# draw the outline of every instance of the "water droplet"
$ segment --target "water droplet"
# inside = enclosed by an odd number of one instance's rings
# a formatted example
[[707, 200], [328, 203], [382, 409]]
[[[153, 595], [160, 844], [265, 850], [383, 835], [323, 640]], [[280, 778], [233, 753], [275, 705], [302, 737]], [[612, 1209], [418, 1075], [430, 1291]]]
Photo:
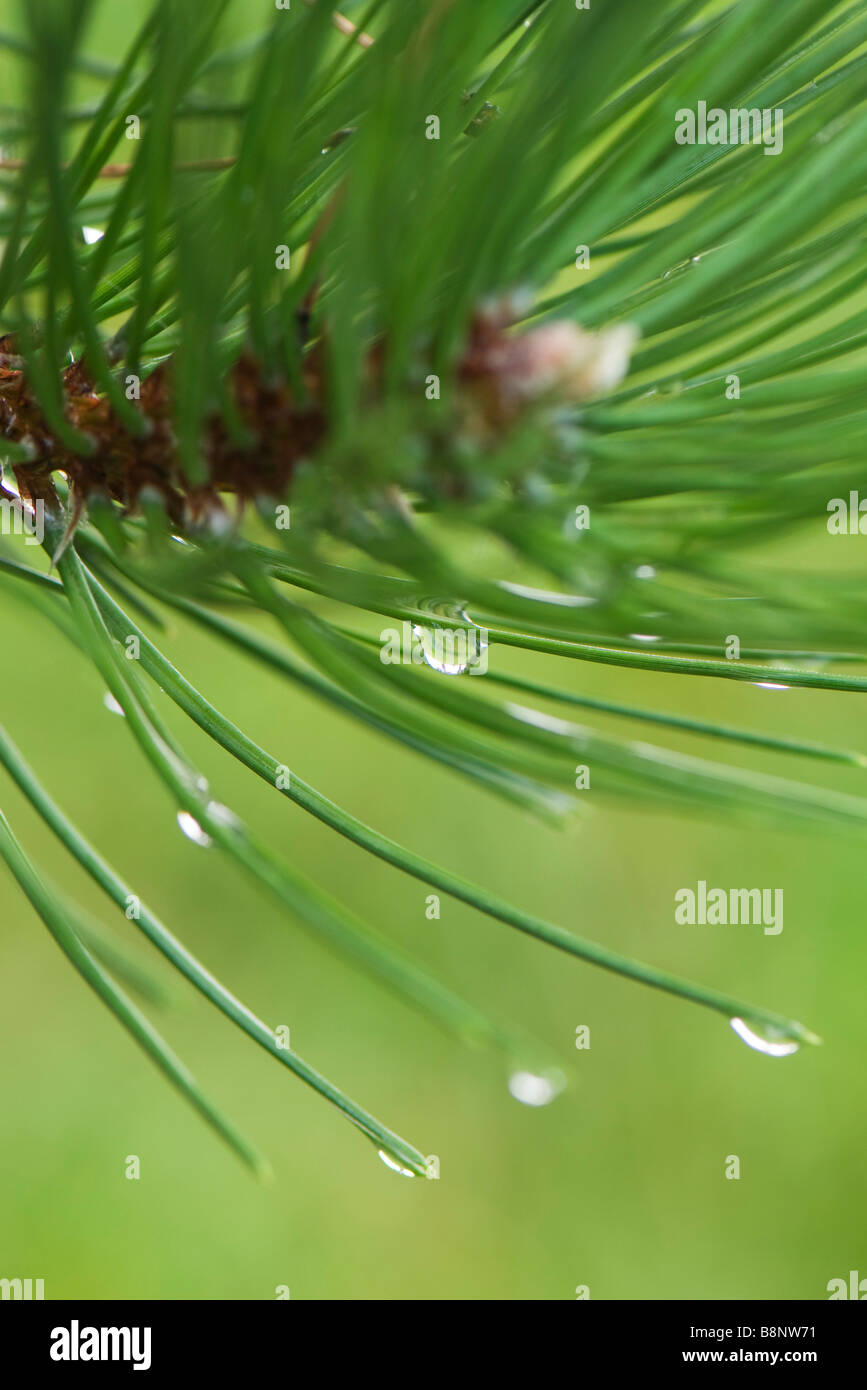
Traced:
[[562, 1090], [566, 1079], [558, 1072], [535, 1073], [525, 1070], [516, 1070], [509, 1075], [508, 1088], [513, 1098], [526, 1106], [541, 1107], [551, 1103]]
[[125, 717], [123, 708], [110, 691], [105, 691], [103, 698], [103, 702], [106, 709], [115, 714]]
[[89, 245], [94, 244], [103, 238], [105, 232], [99, 229], [89, 226], [82, 226], [82, 235], [85, 242]]
[[465, 673], [470, 663], [465, 655], [467, 648], [467, 639], [465, 633], [439, 628], [430, 629], [415, 624], [413, 634], [420, 642], [424, 661], [430, 668], [443, 674], [456, 675]]
[[634, 572], [635, 577], [640, 580], [650, 580], [656, 577], [656, 570], [654, 566], [648, 564], [644, 564], [637, 567]]
[[629, 636], [630, 640], [641, 642], [650, 643], [657, 642], [661, 640], [659, 636], [655, 635], [636, 633], [630, 633]]
[[416, 1176], [412, 1170], [406, 1168], [384, 1149], [377, 1149], [378, 1155], [381, 1160], [386, 1166], [400, 1175], [411, 1178]]
[[766, 1024], [750, 1026], [741, 1018], [735, 1017], [730, 1020], [730, 1025], [740, 1039], [753, 1049], [768, 1055], [778, 1057], [790, 1055], [800, 1050], [800, 1042], [785, 1033], [782, 1029]]
[[759, 688], [778, 690], [783, 690], [791, 688], [788, 685], [784, 684], [769, 682], [754, 682], [754, 685]]
[[177, 816], [177, 823], [183, 834], [194, 843], [204, 848], [210, 847], [212, 843], [211, 837], [206, 833], [192, 815], [186, 811], [178, 811]]
[[419, 596], [414, 604], [417, 608], [447, 622], [457, 622], [469, 625], [464, 627], [450, 627], [438, 622], [430, 626], [420, 623], [413, 624], [413, 637], [419, 646], [423, 660], [432, 669], [446, 675], [459, 675], [477, 667], [484, 671], [484, 655], [488, 646], [486, 629], [475, 623], [466, 612], [463, 603], [426, 596]]

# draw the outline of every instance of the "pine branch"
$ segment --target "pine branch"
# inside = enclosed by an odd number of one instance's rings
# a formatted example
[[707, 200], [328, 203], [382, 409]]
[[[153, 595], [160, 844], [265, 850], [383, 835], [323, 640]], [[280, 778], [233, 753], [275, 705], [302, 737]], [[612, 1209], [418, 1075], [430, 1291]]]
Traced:
[[[272, 13], [268, 27], [223, 48], [222, 25], [238, 4], [157, 0], [122, 52], [97, 59], [86, 52], [89, 0], [39, 0], [0, 46], [27, 91], [21, 107], [3, 108], [0, 166], [0, 508], [19, 523], [0, 543], [0, 580], [96, 668], [176, 810], [286, 911], [461, 1038], [491, 1046], [559, 1087], [558, 1064], [537, 1042], [462, 998], [255, 838], [210, 793], [152, 699], [154, 684], [233, 759], [365, 852], [568, 955], [724, 1014], [749, 1045], [778, 1056], [816, 1038], [803, 1024], [573, 934], [385, 836], [316, 789], [248, 736], [177, 670], [151, 636], [172, 610], [255, 663], [406, 749], [412, 773], [429, 761], [558, 826], [580, 807], [575, 762], [594, 767], [593, 793], [632, 806], [863, 835], [867, 799], [621, 737], [621, 720], [792, 760], [864, 770], [864, 752], [590, 695], [534, 675], [538, 655], [612, 668], [864, 694], [864, 578], [835, 562], [816, 572], [783, 570], [766, 541], [816, 522], [861, 485], [866, 441], [863, 182], [867, 171], [867, 19], [858, 0], [601, 1], [585, 11], [544, 1], [422, 7], [374, 0], [354, 20], [315, 0]], [[111, 978], [129, 967], [38, 873], [0, 818], [0, 854], [67, 956], [147, 1052], [242, 1158], [259, 1164]], [[429, 1161], [292, 1054], [145, 908], [138, 927], [223, 1014], [338, 1108], [403, 1172], [433, 1176]], [[2, 730], [0, 761], [46, 823], [119, 908], [130, 890], [60, 809]], [[757, 138], [678, 139], [698, 109], [771, 116]], [[564, 706], [615, 722], [613, 734], [563, 718]], [[49, 571], [21, 548], [42, 524]], [[386, 635], [396, 622], [402, 659], [386, 660]], [[488, 680], [466, 680], [483, 651]], [[464, 657], [438, 659], [437, 641]]]

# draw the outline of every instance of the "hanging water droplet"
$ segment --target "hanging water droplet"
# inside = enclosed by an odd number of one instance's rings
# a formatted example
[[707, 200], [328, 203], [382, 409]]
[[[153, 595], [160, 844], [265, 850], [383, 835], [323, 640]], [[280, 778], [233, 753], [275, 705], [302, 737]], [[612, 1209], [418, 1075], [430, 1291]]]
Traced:
[[754, 682], [753, 684], [758, 688], [778, 690], [783, 690], [791, 688], [788, 685], [779, 683], [767, 682]]
[[469, 668], [468, 649], [468, 634], [451, 629], [434, 628], [430, 629], [416, 624], [413, 628], [413, 636], [419, 641], [424, 662], [432, 669], [445, 675], [457, 675], [465, 673]]
[[210, 847], [212, 843], [211, 837], [207, 834], [191, 814], [186, 811], [178, 811], [177, 816], [177, 823], [183, 834], [194, 843], [204, 848]]
[[85, 242], [89, 245], [94, 244], [103, 238], [105, 234], [103, 230], [89, 226], [82, 226], [82, 235]]
[[654, 566], [647, 564], [637, 566], [633, 573], [637, 579], [644, 580], [650, 580], [656, 577], [656, 570]]
[[103, 702], [106, 709], [115, 714], [125, 717], [125, 713], [122, 707], [110, 691], [105, 691], [103, 698]]
[[657, 635], [637, 633], [630, 633], [629, 636], [630, 640], [648, 643], [658, 642], [662, 639]]
[[400, 1175], [411, 1178], [416, 1176], [412, 1170], [406, 1168], [384, 1149], [377, 1149], [378, 1155], [381, 1160], [386, 1166]]
[[801, 1045], [799, 1041], [786, 1034], [783, 1030], [767, 1024], [750, 1026], [743, 1019], [736, 1017], [730, 1020], [730, 1025], [740, 1039], [753, 1049], [768, 1055], [778, 1057], [790, 1055], [798, 1051]]
[[525, 1070], [516, 1070], [510, 1074], [508, 1081], [508, 1089], [513, 1098], [525, 1105], [536, 1107], [545, 1106], [552, 1102], [561, 1091], [565, 1083], [565, 1078], [558, 1072], [535, 1073]]

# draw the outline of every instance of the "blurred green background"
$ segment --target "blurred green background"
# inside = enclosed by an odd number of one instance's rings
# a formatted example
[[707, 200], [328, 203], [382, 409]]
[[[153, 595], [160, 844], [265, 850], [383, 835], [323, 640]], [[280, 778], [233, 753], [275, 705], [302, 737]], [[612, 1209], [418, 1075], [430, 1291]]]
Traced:
[[[5, 872], [0, 874], [0, 1041], [3, 1141], [0, 1145], [0, 1276], [44, 1278], [47, 1298], [271, 1299], [282, 1284], [298, 1299], [570, 1299], [587, 1284], [592, 1298], [827, 1298], [827, 1281], [867, 1267], [864, 1185], [865, 938], [862, 907], [864, 849], [861, 843], [639, 811], [586, 794], [587, 813], [571, 831], [556, 832], [305, 696], [176, 622], [164, 649], [217, 706], [306, 779], [384, 832], [581, 934], [791, 1016], [820, 1032], [825, 1046], [779, 1061], [750, 1052], [717, 1015], [582, 965], [443, 897], [440, 921], [425, 918], [426, 887], [389, 869], [274, 795], [161, 705], [210, 779], [216, 798], [231, 805], [279, 851], [472, 998], [536, 1032], [558, 1051], [571, 1085], [552, 1106], [532, 1110], [509, 1097], [505, 1068], [491, 1055], [466, 1050], [337, 957], [211, 852], [184, 840], [166, 797], [116, 716], [104, 709], [98, 676], [3, 583], [2, 720], [64, 808], [193, 951], [271, 1025], [288, 1024], [294, 1048], [400, 1134], [441, 1160], [440, 1182], [408, 1181], [386, 1170], [365, 1140], [331, 1108], [265, 1056], [149, 953], [172, 1001], [154, 1020], [211, 1094], [273, 1161], [277, 1184], [260, 1188], [150, 1065], [68, 965]], [[490, 660], [581, 692], [867, 750], [862, 704], [855, 695], [757, 689], [726, 682], [635, 673], [494, 651]], [[674, 924], [674, 892], [701, 879], [723, 885], [783, 887], [786, 929], [774, 938], [748, 927], [684, 927]], [[120, 933], [136, 932], [103, 902], [3, 776], [0, 803], [32, 857]], [[737, 762], [865, 793], [865, 774], [737, 750]], [[112, 56], [144, 3], [98, 7], [88, 50]], [[824, 566], [856, 554], [859, 540], [828, 539], [819, 517], [808, 541]], [[724, 760], [725, 745], [665, 736], [671, 745]], [[231, 6], [226, 41], [260, 19]], [[590, 1026], [591, 1049], [574, 1050], [577, 1025]], [[725, 1180], [727, 1155], [740, 1156], [741, 1180]], [[140, 1156], [141, 1180], [125, 1179], [125, 1158]], [[3, 26], [15, 23], [15, 6], [1, 3]]]
[[[800, 1019], [823, 1036], [825, 1045], [778, 1061], [747, 1050], [718, 1016], [584, 966], [444, 898], [440, 922], [425, 918], [426, 887], [389, 870], [253, 780], [190, 726], [182, 734], [220, 799], [233, 805], [270, 843], [465, 993], [536, 1032], [560, 1052], [571, 1086], [547, 1109], [529, 1109], [511, 1098], [497, 1057], [463, 1049], [385, 990], [370, 983], [230, 870], [217, 852], [194, 846], [177, 831], [173, 808], [129, 739], [123, 720], [104, 709], [98, 676], [27, 609], [4, 580], [3, 719], [63, 806], [184, 941], [272, 1026], [289, 1025], [293, 1047], [405, 1137], [442, 1160], [440, 1182], [408, 1181], [388, 1171], [351, 1125], [248, 1042], [149, 953], [173, 1000], [155, 1021], [211, 1093], [274, 1161], [277, 1185], [261, 1189], [160, 1077], [71, 970], [7, 876], [0, 877], [0, 1053], [3, 1059], [0, 1274], [45, 1279], [47, 1297], [272, 1298], [281, 1283], [298, 1299], [570, 1299], [580, 1283], [596, 1298], [826, 1298], [827, 1280], [867, 1266], [864, 1236], [864, 1016], [863, 845], [809, 833], [793, 834], [658, 814], [587, 796], [588, 813], [567, 833], [547, 827], [316, 703], [192, 631], [174, 625], [165, 649], [220, 708], [307, 779], [381, 829], [573, 930]], [[859, 697], [619, 671], [541, 658], [515, 667], [587, 692], [865, 748]], [[685, 927], [674, 924], [674, 891], [697, 882], [783, 887], [786, 928], [775, 938], [750, 927]], [[109, 910], [4, 779], [0, 802], [31, 855], [122, 934], [135, 929]], [[863, 792], [863, 774], [746, 752], [738, 761]], [[718, 758], [721, 746], [695, 739], [677, 745]], [[574, 1050], [576, 1025], [591, 1027], [591, 1049]], [[126, 1180], [124, 1159], [140, 1156], [141, 1180]], [[741, 1158], [740, 1181], [723, 1176], [730, 1154]]]

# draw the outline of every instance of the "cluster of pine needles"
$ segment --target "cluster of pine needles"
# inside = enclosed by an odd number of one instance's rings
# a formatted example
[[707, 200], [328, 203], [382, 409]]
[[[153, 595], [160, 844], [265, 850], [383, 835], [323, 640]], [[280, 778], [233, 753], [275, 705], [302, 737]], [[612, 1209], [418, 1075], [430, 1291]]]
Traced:
[[[209, 632], [216, 654], [232, 649], [408, 749], [407, 778], [428, 758], [555, 825], [576, 811], [575, 764], [592, 766], [594, 793], [638, 804], [864, 834], [867, 798], [737, 768], [739, 746], [864, 768], [860, 753], [595, 699], [511, 672], [505, 649], [655, 672], [863, 693], [865, 590], [859, 573], [785, 569], [762, 555], [768, 539], [824, 516], [829, 498], [849, 496], [864, 474], [867, 319], [867, 15], [861, 0], [595, 0], [585, 9], [562, 0], [353, 4], [167, 0], [127, 8], [142, 19], [110, 62], [88, 49], [96, 0], [28, 0], [0, 48], [11, 104], [0, 107], [0, 441], [4, 516], [44, 517], [43, 563], [20, 534], [0, 537], [0, 582], [34, 617], [97, 669], [132, 738], [186, 824], [338, 950], [470, 1043], [494, 1047], [534, 1074], [554, 1078], [557, 1064], [538, 1043], [464, 999], [253, 834], [213, 793], [159, 711], [166, 699], [279, 795], [395, 868], [562, 952], [723, 1014], [773, 1049], [814, 1039], [800, 1023], [591, 942], [388, 838], [302, 779], [284, 750], [259, 747], [170, 662], [158, 644], [168, 610]], [[426, 1157], [313, 1069], [210, 973], [85, 839], [1, 727], [0, 762], [52, 831], [124, 917], [229, 1019], [337, 1108], [403, 1172], [430, 1174]], [[125, 957], [30, 859], [0, 812], [0, 855], [69, 960], [170, 1079], [249, 1164], [263, 1160], [206, 1096], [123, 987]], [[677, 144], [674, 113], [698, 104], [782, 111], [785, 147]], [[428, 648], [436, 632], [487, 643], [484, 680], [430, 661], [383, 663], [379, 634], [395, 626]], [[645, 722], [651, 743], [612, 736], [572, 716]], [[717, 739], [718, 761], [668, 749], [666, 732]], [[738, 657], [725, 653], [737, 612]]]

